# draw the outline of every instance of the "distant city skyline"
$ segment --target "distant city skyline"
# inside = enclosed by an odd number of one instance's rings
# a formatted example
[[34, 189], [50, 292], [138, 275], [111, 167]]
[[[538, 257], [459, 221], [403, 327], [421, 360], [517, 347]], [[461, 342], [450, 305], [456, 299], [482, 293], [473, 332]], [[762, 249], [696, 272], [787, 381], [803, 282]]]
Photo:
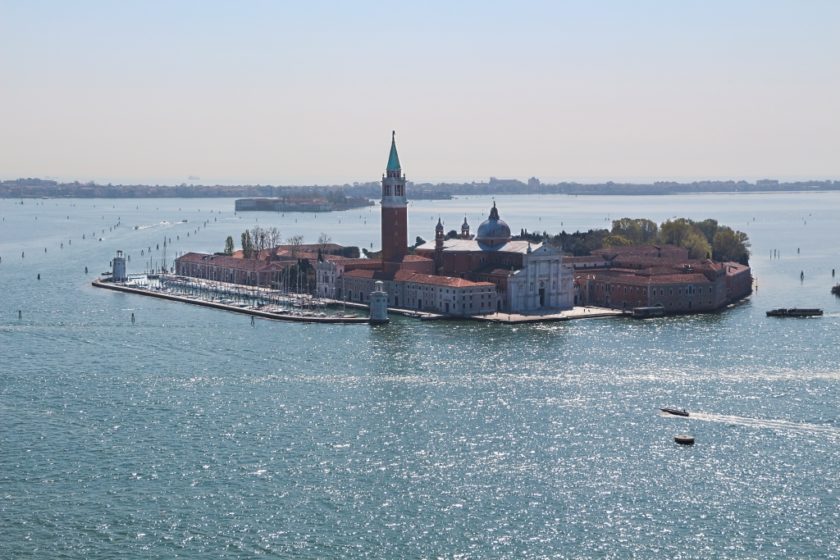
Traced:
[[840, 69], [835, 60], [840, 44], [834, 28], [840, 19], [840, 4], [826, 0], [677, 3], [649, 1], [464, 3], [308, 2], [32, 2], [0, 1], [0, 180], [31, 176], [66, 181], [159, 184], [336, 184], [377, 181], [387, 159], [391, 130], [396, 130], [403, 170], [412, 182], [485, 181], [490, 177], [556, 182], [833, 179], [840, 178], [840, 163], [836, 156], [840, 127]]

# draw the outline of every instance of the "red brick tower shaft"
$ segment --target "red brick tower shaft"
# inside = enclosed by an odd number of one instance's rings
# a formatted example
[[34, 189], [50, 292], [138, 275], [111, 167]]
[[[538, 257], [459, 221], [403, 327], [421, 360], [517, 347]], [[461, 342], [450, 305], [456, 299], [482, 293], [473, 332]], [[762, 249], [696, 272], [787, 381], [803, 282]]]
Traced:
[[403, 256], [407, 254], [407, 207], [395, 208], [387, 207], [383, 205], [381, 213], [382, 253], [382, 260], [386, 262], [399, 262]]

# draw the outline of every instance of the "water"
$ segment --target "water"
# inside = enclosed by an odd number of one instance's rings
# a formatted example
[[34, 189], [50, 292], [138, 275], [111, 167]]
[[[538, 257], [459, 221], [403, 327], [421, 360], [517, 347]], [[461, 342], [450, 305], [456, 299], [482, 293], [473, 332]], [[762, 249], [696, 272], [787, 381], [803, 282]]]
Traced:
[[[91, 288], [89, 283], [119, 248], [132, 256], [128, 272], [142, 271], [148, 248], [160, 260], [164, 235], [174, 240], [167, 252], [222, 250], [224, 239], [258, 222], [312, 242], [324, 231], [341, 243], [378, 247], [377, 209], [318, 214], [233, 213], [233, 200], [0, 200], [0, 557], [333, 557], [410, 558], [679, 557], [837, 558], [840, 547], [840, 413], [840, 299], [830, 294], [832, 268], [840, 269], [836, 232], [840, 193], [785, 195], [713, 195], [666, 197], [496, 197], [501, 215], [513, 228], [555, 232], [606, 226], [620, 216], [713, 218], [750, 234], [758, 293], [724, 313], [637, 321], [616, 319], [520, 326], [453, 322], [423, 322], [397, 317], [385, 328], [255, 321], [245, 316]], [[474, 231], [490, 207], [486, 196], [444, 201], [414, 201], [410, 208], [410, 237], [431, 238], [438, 215], [454, 230], [466, 214]], [[795, 305], [825, 308], [822, 319], [774, 320], [763, 316], [768, 308]], [[657, 409], [670, 404], [691, 410], [689, 419], [661, 416]], [[696, 435], [694, 447], [678, 447], [671, 438], [682, 431]]]

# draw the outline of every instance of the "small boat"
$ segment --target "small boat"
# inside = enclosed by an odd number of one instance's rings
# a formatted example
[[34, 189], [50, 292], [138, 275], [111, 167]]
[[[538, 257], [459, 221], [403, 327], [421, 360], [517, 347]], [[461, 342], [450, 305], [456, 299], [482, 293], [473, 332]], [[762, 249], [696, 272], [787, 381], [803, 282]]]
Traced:
[[663, 407], [659, 409], [664, 413], [678, 416], [689, 417], [689, 412], [684, 409], [680, 409], [672, 407]]
[[684, 445], [693, 445], [695, 441], [694, 437], [688, 434], [680, 434], [675, 436], [674, 435], [674, 440], [677, 444]]
[[840, 284], [836, 284], [831, 288], [831, 292], [832, 294], [840, 296]]
[[768, 317], [800, 317], [823, 316], [823, 310], [816, 308], [780, 308], [767, 311], [766, 313]]

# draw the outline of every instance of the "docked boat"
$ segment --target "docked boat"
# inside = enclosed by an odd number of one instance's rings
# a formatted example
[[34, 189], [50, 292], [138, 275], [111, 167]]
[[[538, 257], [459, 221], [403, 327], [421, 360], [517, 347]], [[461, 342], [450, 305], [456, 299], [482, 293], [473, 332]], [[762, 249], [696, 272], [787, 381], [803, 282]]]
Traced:
[[766, 312], [768, 317], [802, 317], [823, 316], [823, 310], [816, 308], [780, 308], [772, 310]]
[[631, 317], [639, 319], [658, 317], [664, 316], [665, 312], [664, 307], [661, 305], [633, 307]]
[[664, 413], [678, 416], [689, 417], [689, 412], [684, 409], [680, 409], [672, 407], [663, 407], [659, 409]]

